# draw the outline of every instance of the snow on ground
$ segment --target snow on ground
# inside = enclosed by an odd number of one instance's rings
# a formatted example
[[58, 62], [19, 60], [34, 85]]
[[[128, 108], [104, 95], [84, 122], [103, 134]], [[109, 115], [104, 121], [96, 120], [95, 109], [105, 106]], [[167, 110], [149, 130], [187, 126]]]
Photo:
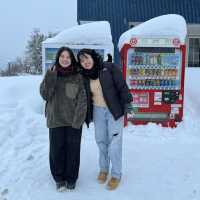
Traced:
[[115, 191], [109, 191], [105, 189], [105, 185], [99, 185], [96, 180], [98, 169], [98, 150], [95, 143], [94, 136], [94, 129], [92, 125], [89, 130], [84, 127], [83, 137], [82, 141], [80, 174], [76, 190], [72, 192], [59, 193], [55, 190], [55, 186], [49, 171], [48, 154], [48, 130], [46, 127], [46, 122], [42, 112], [43, 108], [43, 102], [39, 94], [39, 84], [42, 80], [42, 76], [24, 76], [18, 77], [0, 78], [0, 155], [0, 200], [63, 200], [67, 199], [76, 200], [108, 200], [113, 199], [118, 200], [130, 200], [134, 199], [139, 200], [199, 200], [200, 198], [200, 135], [200, 100], [199, 85], [200, 69], [190, 69], [186, 69], [184, 120], [178, 127], [174, 129], [161, 127], [157, 125], [153, 124], [142, 126], [137, 126], [129, 125], [129, 127], [124, 129], [123, 158], [123, 175], [120, 187]]

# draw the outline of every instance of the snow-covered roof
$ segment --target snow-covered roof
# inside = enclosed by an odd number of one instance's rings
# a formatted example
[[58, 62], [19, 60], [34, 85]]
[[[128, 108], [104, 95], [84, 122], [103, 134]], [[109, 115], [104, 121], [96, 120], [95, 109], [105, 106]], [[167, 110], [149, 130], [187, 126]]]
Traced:
[[90, 45], [108, 45], [112, 44], [112, 41], [111, 30], [109, 22], [105, 21], [99, 21], [97, 22], [93, 22], [81, 25], [78, 25], [71, 28], [65, 30], [61, 32], [53, 38], [49, 38], [43, 42], [44, 44], [53, 43], [61, 43], [75, 45], [85, 45], [83, 44]]
[[127, 31], [122, 34], [119, 40], [118, 45], [119, 51], [125, 45], [123, 44], [129, 43], [131, 38], [136, 37], [134, 36], [147, 37], [149, 38], [154, 37], [161, 37], [174, 36], [179, 38], [182, 45], [183, 44], [185, 43], [185, 39], [187, 32], [187, 28], [185, 19], [181, 16], [176, 14], [167, 14], [169, 15], [164, 15], [157, 17], [151, 19], [135, 27], [134, 27]]

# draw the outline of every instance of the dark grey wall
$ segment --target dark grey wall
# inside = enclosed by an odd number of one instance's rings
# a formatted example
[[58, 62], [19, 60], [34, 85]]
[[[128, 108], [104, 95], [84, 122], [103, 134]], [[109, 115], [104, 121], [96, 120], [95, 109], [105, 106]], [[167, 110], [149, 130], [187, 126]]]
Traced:
[[121, 34], [126, 31], [129, 27], [129, 22], [143, 22], [157, 16], [165, 14], [179, 14], [185, 17], [187, 23], [193, 23], [200, 24], [200, 0], [77, 0], [77, 22], [84, 21], [95, 21], [106, 20], [110, 22], [112, 31], [113, 40], [115, 47], [115, 61], [119, 63], [119, 55], [117, 47], [118, 40]]

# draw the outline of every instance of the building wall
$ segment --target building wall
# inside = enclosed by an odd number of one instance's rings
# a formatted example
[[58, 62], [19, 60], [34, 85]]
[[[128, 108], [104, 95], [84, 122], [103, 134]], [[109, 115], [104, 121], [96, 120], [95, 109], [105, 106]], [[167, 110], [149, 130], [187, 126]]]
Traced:
[[[166, 14], [180, 14], [185, 18], [189, 28], [189, 37], [195, 36], [195, 35], [199, 37], [200, 33], [199, 27], [200, 23], [200, 0], [77, 0], [77, 21], [95, 21], [106, 20], [110, 22], [115, 50], [115, 62], [119, 63], [119, 55], [117, 45], [119, 38], [121, 34], [129, 29], [131, 23], [137, 24], [148, 20], [154, 17]], [[188, 37], [188, 43], [190, 40]]]
[[187, 27], [188, 33], [186, 42], [187, 46], [187, 62], [188, 66], [193, 67], [200, 67], [200, 24], [188, 24]]

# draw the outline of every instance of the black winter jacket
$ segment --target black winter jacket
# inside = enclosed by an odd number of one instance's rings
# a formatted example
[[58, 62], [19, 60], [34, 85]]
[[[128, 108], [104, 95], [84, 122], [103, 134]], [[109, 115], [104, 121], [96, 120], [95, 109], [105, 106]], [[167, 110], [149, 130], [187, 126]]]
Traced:
[[[99, 74], [99, 79], [102, 89], [104, 99], [107, 105], [109, 110], [112, 114], [115, 120], [116, 120], [123, 116], [124, 114], [125, 104], [130, 103], [132, 100], [132, 96], [129, 91], [128, 87], [125, 80], [123, 78], [121, 70], [115, 64], [108, 62], [103, 62]], [[86, 122], [87, 126], [89, 126], [89, 124], [93, 119], [93, 111], [92, 94], [90, 88], [90, 81], [88, 77], [84, 77], [84, 83], [86, 91], [87, 97], [87, 114], [85, 122]]]

